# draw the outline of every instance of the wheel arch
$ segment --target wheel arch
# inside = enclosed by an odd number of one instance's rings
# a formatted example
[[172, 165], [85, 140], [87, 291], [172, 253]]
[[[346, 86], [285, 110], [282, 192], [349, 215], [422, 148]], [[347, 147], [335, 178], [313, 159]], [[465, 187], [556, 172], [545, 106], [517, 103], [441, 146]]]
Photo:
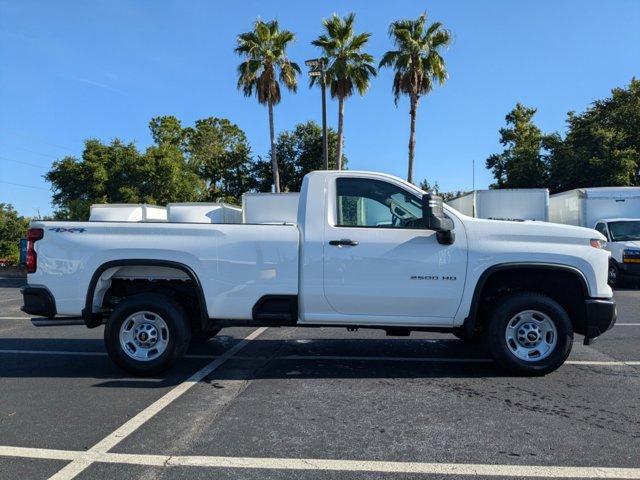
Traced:
[[97, 267], [92, 276], [88, 286], [85, 301], [85, 306], [82, 312], [82, 316], [85, 323], [88, 328], [94, 328], [102, 324], [102, 314], [98, 312], [94, 312], [94, 301], [96, 293], [96, 288], [103, 273], [110, 269], [121, 267], [157, 267], [173, 269], [185, 273], [194, 286], [195, 292], [198, 303], [197, 307], [200, 313], [200, 321], [203, 328], [208, 324], [209, 320], [204, 292], [200, 281], [197, 275], [192, 268], [183, 263], [168, 260], [150, 259], [120, 259], [106, 262]]
[[[532, 271], [561, 274], [573, 279], [580, 287], [580, 292], [584, 299], [589, 297], [589, 289], [587, 280], [583, 273], [578, 269], [568, 265], [544, 263], [524, 262], [512, 262], [493, 265], [484, 270], [476, 283], [468, 315], [464, 322], [464, 328], [468, 335], [473, 335], [479, 320], [481, 305], [481, 301], [486, 294], [485, 288], [489, 286], [492, 279], [501, 274], [509, 273], [514, 274], [520, 272], [526, 272], [531, 273]], [[574, 325], [584, 320], [584, 313], [581, 309], [585, 303], [582, 300], [577, 312], [568, 312], [579, 315], [577, 319], [571, 318]], [[544, 291], [544, 288], [534, 289], [534, 291]], [[577, 331], [580, 333], [581, 327], [578, 325]]]

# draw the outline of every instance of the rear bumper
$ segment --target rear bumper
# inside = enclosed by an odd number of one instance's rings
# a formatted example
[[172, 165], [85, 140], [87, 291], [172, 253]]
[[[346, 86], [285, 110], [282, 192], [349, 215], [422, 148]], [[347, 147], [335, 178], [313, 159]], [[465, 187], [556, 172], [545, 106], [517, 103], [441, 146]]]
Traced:
[[45, 287], [30, 287], [28, 286], [21, 289], [24, 303], [20, 310], [30, 315], [40, 316], [50, 318], [54, 318], [56, 314], [56, 305], [52, 295]]
[[613, 298], [609, 299], [601, 299], [589, 298], [585, 300], [586, 326], [584, 344], [587, 345], [591, 344], [593, 340], [614, 326], [617, 318], [616, 302]]

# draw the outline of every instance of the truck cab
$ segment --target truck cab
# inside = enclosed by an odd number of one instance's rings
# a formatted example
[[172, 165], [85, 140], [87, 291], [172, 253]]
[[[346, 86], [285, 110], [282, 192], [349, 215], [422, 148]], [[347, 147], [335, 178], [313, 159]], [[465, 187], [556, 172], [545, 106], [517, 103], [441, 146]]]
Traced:
[[640, 218], [610, 218], [598, 220], [593, 227], [600, 233], [606, 237], [607, 241], [605, 248], [611, 253], [611, 257], [608, 275], [610, 285], [615, 286], [626, 280], [632, 282], [640, 282]]

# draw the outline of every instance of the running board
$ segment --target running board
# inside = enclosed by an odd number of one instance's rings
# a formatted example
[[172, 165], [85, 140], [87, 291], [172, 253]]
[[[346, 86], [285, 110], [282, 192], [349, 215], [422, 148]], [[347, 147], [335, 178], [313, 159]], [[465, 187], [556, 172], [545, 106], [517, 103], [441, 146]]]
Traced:
[[82, 325], [86, 325], [82, 317], [60, 317], [58, 318], [31, 318], [31, 322], [34, 326], [39, 327], [59, 326]]

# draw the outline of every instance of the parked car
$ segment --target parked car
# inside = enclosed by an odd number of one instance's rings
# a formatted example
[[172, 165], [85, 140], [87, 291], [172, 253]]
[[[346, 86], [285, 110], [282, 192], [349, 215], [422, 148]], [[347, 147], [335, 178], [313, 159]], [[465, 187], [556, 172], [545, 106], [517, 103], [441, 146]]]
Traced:
[[542, 375], [559, 368], [570, 353], [575, 332], [583, 335], [587, 344], [613, 326], [617, 311], [607, 279], [609, 253], [602, 249], [605, 237], [591, 229], [539, 222], [492, 221], [468, 217], [443, 204], [441, 199], [395, 177], [378, 173], [347, 171], [318, 171], [304, 176], [295, 223], [237, 224], [32, 221], [28, 239], [28, 286], [23, 289], [25, 313], [53, 318], [79, 316], [90, 329], [105, 324], [104, 337], [110, 358], [124, 369], [139, 375], [156, 374], [172, 366], [185, 352], [192, 337], [207, 338], [226, 326], [321, 326], [383, 329], [389, 336], [407, 336], [412, 331], [452, 332], [465, 339], [484, 338], [499, 365], [521, 374]]
[[584, 226], [595, 229], [605, 236], [607, 240], [606, 249], [611, 252], [608, 276], [609, 284], [614, 286], [625, 280], [640, 282], [640, 187], [607, 187], [603, 188], [589, 188], [577, 189], [550, 196], [550, 221], [564, 224]]

